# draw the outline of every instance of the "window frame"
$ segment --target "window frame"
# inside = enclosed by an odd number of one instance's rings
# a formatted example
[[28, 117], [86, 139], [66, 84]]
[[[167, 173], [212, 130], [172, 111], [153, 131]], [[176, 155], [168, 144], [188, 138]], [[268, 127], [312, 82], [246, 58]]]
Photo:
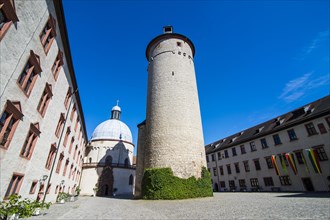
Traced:
[[59, 157], [56, 168], [55, 172], [58, 173], [60, 173], [60, 168], [61, 170], [62, 163], [64, 159], [64, 152], [62, 152]]
[[254, 159], [254, 161], [253, 159], [256, 171], [261, 170], [261, 165], [259, 159]]
[[260, 142], [263, 150], [264, 149], [265, 149], [269, 147], [267, 142], [266, 138], [262, 138], [261, 140], [260, 138]]
[[225, 158], [229, 158], [229, 155], [228, 150], [224, 150], [224, 154]]
[[20, 154], [20, 156], [26, 159], [30, 160], [34, 151], [36, 143], [37, 142], [40, 135], [41, 134], [40, 129], [39, 123], [31, 123], [30, 126], [27, 136], [23, 144]]
[[[5, 199], [14, 194], [19, 194], [20, 189], [24, 179], [24, 174], [15, 172], [12, 175], [12, 177], [8, 185], [7, 190], [4, 197]], [[19, 178], [21, 179], [18, 179]]]
[[67, 128], [63, 142], [63, 146], [66, 147], [68, 139], [71, 133], [71, 128], [69, 125]]
[[274, 186], [274, 182], [272, 177], [263, 177], [264, 184], [266, 187], [270, 186]]
[[56, 36], [56, 21], [50, 13], [49, 16], [49, 17], [40, 34], [39, 37], [41, 44], [46, 55], [47, 55]]
[[266, 156], [268, 157], [265, 157], [265, 159], [268, 169], [273, 169], [274, 167], [274, 165], [273, 164], [270, 156]]
[[306, 124], [305, 123], [305, 127], [308, 135], [309, 136], [317, 135], [318, 133], [315, 127], [313, 122], [311, 122]]
[[213, 167], [213, 176], [217, 176], [217, 168], [215, 167]]
[[12, 23], [18, 22], [19, 20], [16, 12], [14, 0], [10, 1], [11, 0], [0, 0], [0, 9], [3, 13], [4, 17], [8, 20], [4, 22], [4, 23], [0, 30], [0, 41], [2, 40], [6, 33], [9, 29]]
[[285, 176], [279, 176], [279, 179], [282, 186], [285, 186], [292, 185], [292, 182], [289, 176], [287, 175], [283, 175]]
[[[33, 50], [30, 50], [30, 55], [21, 72], [16, 82], [18, 86], [28, 98], [31, 94], [34, 86], [38, 77], [42, 71], [40, 61], [40, 57], [36, 54], [35, 54]], [[28, 84], [29, 79], [31, 80], [30, 84]], [[25, 74], [24, 78], [22, 80], [23, 74]], [[28, 88], [26, 87], [29, 86]]]
[[287, 129], [288, 136], [291, 142], [292, 141], [298, 140], [298, 139], [295, 132], [293, 128], [288, 130]]
[[46, 169], [50, 170], [51, 167], [54, 160], [55, 154], [57, 149], [56, 144], [57, 143], [55, 143], [51, 144], [51, 145], [48, 155], [45, 166]]
[[64, 63], [63, 58], [63, 52], [59, 50], [58, 49], [58, 53], [53, 64], [51, 69], [52, 71], [52, 73], [54, 77], [55, 81], [57, 81], [60, 71]]
[[246, 187], [246, 183], [245, 179], [241, 179], [237, 180], [239, 181], [239, 187], [244, 188], [242, 187]]
[[[25, 115], [23, 115], [20, 102], [13, 102], [9, 100], [7, 100], [3, 111], [1, 115], [0, 120], [3, 118], [4, 114], [8, 114], [5, 117], [4, 122], [0, 131], [0, 148], [7, 149], [8, 149], [12, 139], [14, 135], [19, 122], [23, 117]], [[3, 140], [5, 133], [8, 132], [6, 139], [5, 143], [3, 145]], [[8, 126], [11, 126], [9, 132], [6, 130], [8, 130]], [[13, 122], [11, 124], [11, 122], [13, 118]]]
[[62, 175], [63, 176], [65, 177], [67, 170], [67, 168], [70, 162], [68, 157], [65, 162], [65, 163]]
[[56, 128], [55, 131], [55, 136], [59, 138], [61, 131], [62, 133], [63, 126], [64, 128], [65, 117], [64, 113], [60, 113], [60, 117]]
[[275, 147], [277, 145], [281, 145], [282, 143], [281, 139], [280, 138], [279, 134], [276, 134], [272, 135]]
[[[294, 151], [295, 156], [297, 160], [298, 164], [304, 164], [305, 163], [303, 157], [303, 152], [300, 150], [296, 151]], [[297, 156], [298, 155], [300, 156]]]
[[38, 180], [33, 180], [31, 184], [30, 191], [29, 189], [29, 194], [34, 194], [36, 190], [38, 182]]
[[231, 167], [231, 165], [229, 164], [226, 165], [227, 169], [227, 174], [230, 175], [232, 174]]
[[234, 163], [235, 170], [237, 174], [240, 173], [240, 169], [238, 161], [237, 163]]
[[246, 150], [244, 145], [240, 145], [241, 154], [246, 154]]
[[220, 175], [223, 176], [224, 175], [224, 171], [223, 166], [219, 166]]
[[233, 156], [237, 156], [236, 148], [234, 146], [232, 149], [232, 154]]
[[256, 146], [254, 142], [255, 141], [251, 141], [249, 144], [250, 146], [251, 152], [257, 151]]
[[321, 145], [319, 146], [313, 147], [314, 150], [315, 148], [316, 155], [318, 159], [320, 162], [323, 161], [327, 161], [328, 159], [328, 157], [324, 148], [323, 145]]
[[243, 165], [244, 165], [245, 172], [250, 172], [250, 170], [249, 161], [247, 160], [245, 161], [243, 161]]
[[327, 133], [327, 130], [324, 124], [321, 122], [322, 123], [318, 123], [317, 126], [320, 132], [320, 134], [324, 134]]
[[38, 104], [37, 109], [37, 110], [41, 115], [43, 117], [45, 116], [48, 106], [53, 95], [52, 90], [52, 85], [48, 83], [46, 83], [46, 85], [41, 97]]
[[250, 181], [251, 187], [259, 187], [259, 183], [258, 178], [250, 178]]

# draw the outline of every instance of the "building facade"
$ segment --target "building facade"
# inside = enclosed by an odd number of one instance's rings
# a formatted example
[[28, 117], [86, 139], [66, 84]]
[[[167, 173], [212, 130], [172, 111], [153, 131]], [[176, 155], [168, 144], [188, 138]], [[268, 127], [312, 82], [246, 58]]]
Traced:
[[197, 178], [201, 177], [201, 173], [202, 167], [206, 167], [203, 134], [194, 64], [195, 49], [191, 40], [181, 34], [173, 33], [171, 25], [164, 27], [164, 33], [154, 38], [148, 45], [146, 51], [146, 57], [148, 61], [148, 84], [147, 101], [146, 120], [137, 127], [139, 127], [137, 161], [136, 192], [138, 198], [140, 196], [142, 176], [145, 168], [162, 168], [167, 167], [171, 168], [175, 176], [182, 178], [187, 178], [194, 176]]
[[59, 192], [67, 192], [73, 195], [79, 184], [82, 169], [83, 157], [87, 140], [84, 118], [72, 61], [63, 11], [61, 1], [42, 0], [35, 1], [0, 0], [0, 63], [1, 76], [0, 95], [0, 167], [1, 171], [0, 194], [1, 200], [16, 193], [26, 198], [50, 201], [54, 202]]
[[132, 135], [130, 130], [127, 125], [120, 120], [121, 113], [121, 109], [118, 105], [112, 108], [112, 114], [110, 119], [103, 122], [95, 128], [91, 139], [86, 148], [86, 156], [83, 166], [83, 170], [81, 182], [81, 195], [94, 195], [94, 193], [98, 196], [111, 196], [115, 194], [120, 195], [133, 195], [135, 172], [135, 166], [133, 166], [133, 157], [134, 145], [132, 142]]
[[330, 164], [329, 160], [330, 152], [329, 134], [330, 130], [330, 96], [327, 96], [278, 117], [210, 144], [206, 146], [207, 165], [212, 177], [214, 191], [330, 191]]

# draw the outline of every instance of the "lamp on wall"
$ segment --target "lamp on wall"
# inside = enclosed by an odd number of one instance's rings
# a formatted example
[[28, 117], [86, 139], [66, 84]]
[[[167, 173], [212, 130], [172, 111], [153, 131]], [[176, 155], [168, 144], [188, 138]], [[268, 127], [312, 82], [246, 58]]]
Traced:
[[48, 175], [43, 175], [39, 180], [40, 185], [41, 184], [44, 184], [45, 180], [46, 181], [48, 177]]

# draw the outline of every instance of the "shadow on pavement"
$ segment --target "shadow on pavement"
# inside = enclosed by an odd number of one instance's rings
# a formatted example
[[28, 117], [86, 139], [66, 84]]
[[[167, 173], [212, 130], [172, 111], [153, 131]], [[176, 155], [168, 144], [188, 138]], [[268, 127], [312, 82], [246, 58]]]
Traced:
[[280, 195], [276, 197], [281, 197], [286, 198], [284, 197], [291, 198], [295, 197], [308, 198], [330, 198], [330, 192], [303, 192], [299, 193], [295, 193], [284, 195]]
[[122, 195], [118, 195], [109, 197], [101, 197], [104, 198], [119, 199], [126, 200], [134, 200], [134, 196], [131, 194], [126, 194]]

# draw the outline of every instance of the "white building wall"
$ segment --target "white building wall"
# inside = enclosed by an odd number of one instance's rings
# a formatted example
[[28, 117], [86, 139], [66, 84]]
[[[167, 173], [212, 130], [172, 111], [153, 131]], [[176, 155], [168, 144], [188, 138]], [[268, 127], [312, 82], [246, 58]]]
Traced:
[[[240, 189], [238, 179], [245, 179], [248, 191], [252, 188], [250, 181], [251, 178], [258, 178], [259, 185], [263, 191], [270, 191], [276, 187], [280, 187], [280, 191], [306, 191], [301, 179], [302, 178], [310, 178], [314, 187], [315, 191], [329, 191], [330, 181], [327, 179], [330, 174], [330, 145], [329, 136], [330, 128], [325, 119], [330, 115], [323, 116], [271, 134], [231, 147], [227, 148], [229, 158], [222, 158], [219, 160], [217, 152], [210, 154], [208, 154], [209, 159], [208, 168], [210, 170], [213, 184], [214, 187], [216, 182], [220, 191], [229, 190], [229, 180], [234, 180], [238, 191]], [[281, 185], [279, 178], [276, 174], [274, 168], [268, 169], [265, 158], [266, 157], [273, 155], [307, 149], [318, 145], [322, 145], [329, 160], [320, 161], [320, 164], [322, 172], [321, 174], [315, 173], [306, 151], [304, 155], [310, 172], [308, 173], [304, 164], [299, 164], [295, 156], [294, 156], [298, 172], [297, 176], [294, 174], [290, 166], [286, 166], [288, 174], [285, 174], [278, 158], [277, 161], [281, 176], [288, 175], [293, 185]], [[313, 122], [314, 126], [318, 133], [317, 135], [309, 136], [306, 129], [305, 125], [311, 122]], [[274, 186], [265, 187], [263, 177], [272, 177], [274, 182]], [[294, 129], [298, 140], [290, 141], [287, 130]], [[272, 135], [279, 134], [282, 144], [278, 145], [274, 145], [274, 141]], [[323, 123], [327, 130], [327, 133], [321, 134], [317, 125], [319, 123]], [[261, 138], [265, 138], [269, 147], [263, 150], [260, 141]], [[261, 170], [256, 171], [253, 159], [259, 159]], [[249, 161], [250, 172], [246, 172], [244, 168], [243, 161]], [[251, 152], [250, 144], [253, 140], [255, 144], [257, 151]], [[235, 163], [239, 163], [240, 173], [236, 173], [234, 165]], [[241, 154], [240, 145], [244, 145], [246, 150], [246, 154]], [[228, 174], [226, 165], [230, 163], [232, 173]], [[220, 175], [219, 166], [223, 166], [224, 175]], [[232, 151], [234, 147], [236, 148], [237, 156], [233, 156]], [[220, 181], [224, 181], [226, 185], [225, 187], [220, 187]], [[215, 176], [212, 168], [217, 168], [217, 173]], [[225, 149], [219, 151], [223, 156]], [[214, 153], [215, 161], [212, 161], [212, 155]]]
[[[64, 105], [64, 101], [69, 86], [72, 86], [71, 78], [67, 63], [67, 59], [64, 53], [64, 64], [61, 69], [57, 81], [53, 76], [51, 68], [56, 58], [59, 49], [64, 52], [58, 24], [56, 26], [56, 31], [57, 35], [46, 55], [42, 46], [39, 36], [47, 22], [50, 13], [57, 21], [55, 10], [52, 1], [15, 1], [16, 11], [19, 20], [16, 25], [12, 24], [1, 41], [0, 47], [1, 73], [1, 82], [0, 91], [1, 95], [0, 104], [0, 113], [2, 114], [7, 100], [15, 101], [19, 101], [24, 115], [23, 119], [18, 124], [8, 149], [0, 148], [1, 170], [0, 197], [3, 198], [7, 190], [10, 181], [14, 172], [24, 174], [24, 178], [19, 193], [24, 198], [36, 199], [40, 184], [37, 184], [37, 188], [35, 193], [29, 194], [31, 184], [34, 180], [38, 180], [44, 175], [50, 176], [50, 170], [46, 169], [45, 166], [51, 144], [58, 143], [59, 139], [55, 135], [55, 130], [61, 113], [66, 113], [66, 109]], [[66, 130], [67, 126], [71, 126], [71, 132], [66, 149], [62, 144], [64, 137], [62, 139], [59, 152], [64, 151], [65, 156], [59, 174], [55, 173], [55, 168], [51, 180], [51, 186], [50, 193], [46, 195], [47, 201], [55, 201], [56, 197], [55, 191], [56, 185], [60, 184], [61, 180], [65, 180], [66, 189], [79, 185], [79, 179], [68, 179], [69, 167], [65, 176], [62, 175], [66, 159], [70, 157], [70, 166], [72, 162], [75, 168], [81, 173], [81, 163], [72, 160], [73, 154], [68, 154], [68, 148], [71, 137], [75, 135], [75, 141], [74, 146], [78, 145], [82, 156], [84, 151], [84, 134], [80, 135], [83, 140], [78, 140], [81, 125], [79, 125], [77, 131], [73, 131], [76, 115], [73, 121], [68, 120], [64, 129]], [[31, 93], [29, 97], [26, 96], [17, 84], [17, 80], [28, 60], [30, 55], [30, 50], [40, 57], [40, 63], [42, 71], [37, 78]], [[31, 124], [39, 122], [41, 134], [37, 141], [32, 157], [28, 160], [19, 155]], [[44, 117], [37, 111], [37, 107], [46, 84], [47, 83], [51, 84], [53, 94]], [[57, 161], [54, 165], [56, 169]], [[80, 114], [80, 118], [84, 117]]]
[[[107, 156], [112, 156], [113, 182], [113, 189], [118, 188], [116, 194], [132, 194], [133, 192], [134, 185], [128, 185], [128, 179], [131, 174], [135, 177], [135, 169], [132, 169], [134, 145], [130, 143], [126, 142], [119, 141], [113, 140], [97, 140], [91, 142], [86, 157], [82, 176], [81, 185], [81, 195], [93, 195], [94, 192], [93, 189], [98, 183], [99, 178], [101, 174], [106, 161]], [[118, 168], [118, 167], [123, 167], [126, 158], [130, 159], [129, 160], [129, 168]]]

